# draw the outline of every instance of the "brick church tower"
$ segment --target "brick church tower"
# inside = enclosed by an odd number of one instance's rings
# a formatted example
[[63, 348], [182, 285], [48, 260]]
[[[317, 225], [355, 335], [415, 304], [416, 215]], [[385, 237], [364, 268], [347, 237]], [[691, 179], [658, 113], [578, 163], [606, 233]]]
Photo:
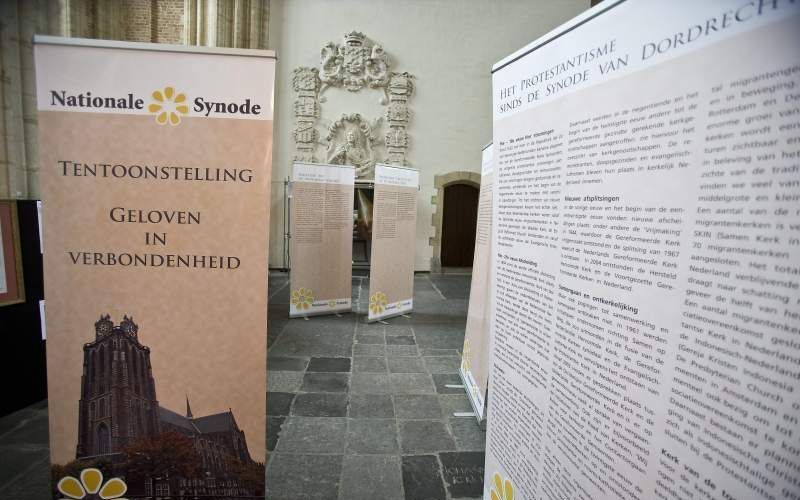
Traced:
[[108, 315], [103, 315], [95, 324], [95, 340], [84, 345], [84, 357], [79, 406], [79, 420], [76, 458], [80, 458], [117, 453], [124, 447], [144, 435], [151, 435], [159, 432], [158, 403], [151, 369], [149, 348], [140, 344], [137, 337], [138, 327], [131, 318], [125, 316], [119, 325], [115, 326]]

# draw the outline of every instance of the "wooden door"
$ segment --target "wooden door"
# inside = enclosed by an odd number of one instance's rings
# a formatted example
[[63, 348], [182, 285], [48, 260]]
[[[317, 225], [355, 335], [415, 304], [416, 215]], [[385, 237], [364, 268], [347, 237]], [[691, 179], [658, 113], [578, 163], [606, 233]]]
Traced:
[[456, 184], [445, 187], [443, 205], [441, 261], [442, 266], [453, 267], [471, 267], [473, 262], [479, 192], [478, 188], [464, 184]]

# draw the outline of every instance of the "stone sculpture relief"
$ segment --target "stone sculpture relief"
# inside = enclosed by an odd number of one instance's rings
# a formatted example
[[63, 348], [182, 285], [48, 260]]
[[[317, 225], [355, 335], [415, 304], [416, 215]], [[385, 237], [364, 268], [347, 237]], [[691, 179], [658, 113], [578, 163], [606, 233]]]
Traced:
[[300, 68], [294, 69], [292, 81], [293, 88], [297, 96], [294, 105], [295, 125], [293, 133], [296, 149], [295, 160], [309, 162], [316, 162], [315, 152], [319, 137], [315, 124], [320, 115], [320, 105], [319, 100], [320, 81], [317, 68]]
[[[356, 113], [345, 113], [328, 128], [325, 161], [329, 163], [348, 164], [355, 166], [357, 178], [362, 180], [371, 179], [374, 173], [374, 165], [378, 160], [397, 165], [408, 165], [407, 152], [409, 145], [408, 127], [410, 119], [408, 101], [413, 92], [413, 76], [406, 72], [400, 73], [391, 71], [388, 56], [380, 45], [372, 42], [361, 32], [352, 31], [346, 34], [341, 45], [331, 42], [321, 48], [320, 68], [300, 67], [294, 70], [292, 83], [296, 96], [294, 104], [295, 125], [293, 132], [296, 150], [295, 159], [299, 161], [319, 162], [316, 152], [320, 137], [317, 127], [321, 114], [321, 103], [326, 102], [322, 94], [327, 88], [338, 87], [355, 93], [365, 88], [383, 89], [383, 97], [380, 102], [386, 109], [384, 116], [369, 120]], [[386, 127], [382, 145], [375, 136], [383, 133], [379, 126], [384, 117]], [[385, 158], [377, 158], [375, 147], [385, 147]]]
[[386, 162], [390, 164], [407, 165], [406, 153], [408, 148], [409, 142], [407, 131], [409, 119], [408, 100], [413, 92], [413, 77], [408, 72], [402, 73], [392, 73], [387, 88], [386, 92], [389, 103], [386, 114], [389, 129], [386, 133], [385, 142], [387, 153]]
[[375, 161], [372, 146], [375, 140], [371, 126], [363, 120], [359, 114], [346, 115], [332, 124], [327, 135], [328, 146], [327, 163], [334, 164], [351, 165], [356, 167], [356, 178], [369, 178], [373, 177]]

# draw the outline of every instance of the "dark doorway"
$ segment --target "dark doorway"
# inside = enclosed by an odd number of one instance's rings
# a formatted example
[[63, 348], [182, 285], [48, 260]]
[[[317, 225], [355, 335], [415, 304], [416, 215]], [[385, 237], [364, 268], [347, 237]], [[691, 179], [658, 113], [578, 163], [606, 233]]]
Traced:
[[445, 187], [443, 205], [441, 261], [442, 266], [453, 267], [471, 267], [473, 262], [479, 192], [478, 188], [465, 184], [456, 184]]

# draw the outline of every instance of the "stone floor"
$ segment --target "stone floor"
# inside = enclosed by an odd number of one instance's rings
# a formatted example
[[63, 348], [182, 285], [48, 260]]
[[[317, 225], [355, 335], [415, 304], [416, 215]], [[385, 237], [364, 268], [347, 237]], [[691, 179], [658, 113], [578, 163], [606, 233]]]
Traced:
[[[473, 417], [455, 417], [453, 413], [472, 411], [462, 389], [447, 386], [461, 384], [457, 372], [463, 340], [470, 280], [468, 274], [416, 275], [414, 290], [414, 312], [407, 317], [391, 318], [384, 323], [365, 323], [369, 283], [366, 277], [353, 277], [354, 314], [288, 320], [289, 291], [287, 275], [273, 272], [270, 276], [268, 387], [268, 429], [267, 496], [268, 500], [344, 499], [395, 499], [420, 500], [480, 498], [482, 491], [485, 435]], [[45, 402], [0, 419], [0, 498], [41, 499], [48, 498], [47, 413]]]

